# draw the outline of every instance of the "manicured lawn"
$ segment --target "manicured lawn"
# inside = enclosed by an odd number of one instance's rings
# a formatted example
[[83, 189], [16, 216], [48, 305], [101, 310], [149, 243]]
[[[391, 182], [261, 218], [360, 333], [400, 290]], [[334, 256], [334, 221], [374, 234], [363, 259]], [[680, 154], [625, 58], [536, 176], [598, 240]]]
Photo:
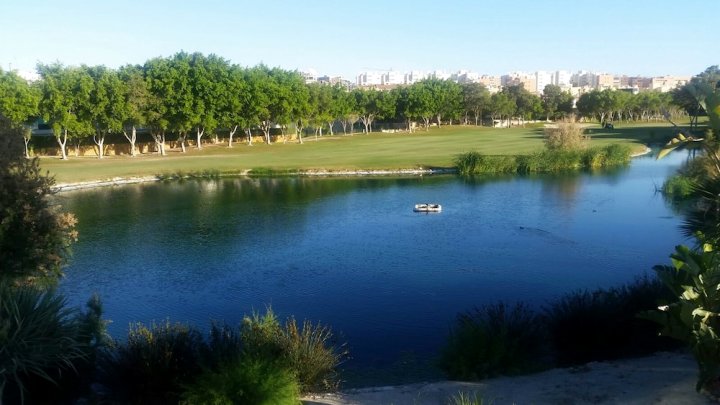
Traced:
[[[278, 142], [271, 145], [257, 143], [250, 147], [240, 142], [231, 149], [224, 144], [206, 146], [201, 152], [191, 147], [185, 155], [172, 149], [166, 157], [148, 154], [132, 158], [125, 156], [111, 156], [101, 160], [91, 157], [71, 157], [67, 162], [53, 157], [41, 158], [41, 166], [55, 176], [58, 183], [63, 183], [136, 176], [212, 171], [233, 173], [255, 168], [308, 170], [317, 169], [339, 170], [374, 169], [405, 169], [423, 167], [450, 167], [454, 156], [462, 152], [475, 151], [490, 155], [525, 154], [541, 150], [543, 146], [543, 129], [538, 126], [522, 128], [499, 129], [455, 126], [432, 129], [428, 132], [419, 129], [416, 133], [381, 134], [323, 137], [317, 143], [313, 137], [307, 137], [304, 144]], [[616, 125], [615, 130], [605, 130], [596, 125], [589, 128], [591, 146], [613, 143], [629, 143], [642, 150], [644, 144], [664, 142], [675, 134], [667, 123], [637, 125]]]

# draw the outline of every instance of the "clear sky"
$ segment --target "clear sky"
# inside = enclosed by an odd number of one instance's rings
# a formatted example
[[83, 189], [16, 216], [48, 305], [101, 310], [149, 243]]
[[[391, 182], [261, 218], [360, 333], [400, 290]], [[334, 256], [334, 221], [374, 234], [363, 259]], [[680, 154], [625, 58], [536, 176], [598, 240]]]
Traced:
[[501, 74], [513, 71], [558, 70], [590, 70], [618, 74], [653, 76], [667, 74], [692, 75], [720, 62], [719, 0], [507, 0], [501, 1], [479, 0], [384, 0], [347, 1], [339, 0], [266, 0], [244, 1], [216, 0], [193, 1], [137, 0], [0, 0], [0, 67], [32, 71], [37, 62], [61, 62], [67, 65], [98, 64], [115, 67], [128, 63], [139, 64], [155, 56], [169, 56], [179, 51], [214, 53], [246, 67], [262, 63], [289, 69], [316, 69], [319, 73], [353, 78], [363, 70], [472, 70], [480, 73]]

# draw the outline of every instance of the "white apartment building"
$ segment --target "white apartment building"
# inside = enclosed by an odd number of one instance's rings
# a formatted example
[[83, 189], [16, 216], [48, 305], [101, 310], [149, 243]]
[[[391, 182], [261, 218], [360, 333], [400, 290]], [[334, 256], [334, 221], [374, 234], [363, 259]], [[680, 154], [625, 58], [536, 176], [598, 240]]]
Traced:
[[568, 88], [572, 86], [571, 80], [572, 76], [571, 72], [563, 70], [559, 70], [553, 73], [553, 80], [552, 84], [556, 85], [562, 88]]
[[412, 71], [404, 74], [404, 84], [409, 85], [410, 85], [416, 82], [423, 80], [427, 77], [423, 72], [417, 71]]
[[435, 70], [435, 71], [431, 73], [431, 77], [432, 77], [439, 80], [447, 80], [451, 78], [451, 74], [442, 70]]
[[383, 85], [399, 85], [404, 84], [404, 74], [400, 72], [396, 71], [387, 71], [382, 74], [381, 80]]
[[535, 74], [536, 85], [535, 89], [528, 89], [529, 91], [533, 91], [537, 94], [542, 94], [544, 90], [547, 85], [553, 84], [553, 74], [549, 72], [543, 71], [536, 71]]
[[356, 82], [358, 86], [368, 86], [381, 85], [383, 78], [383, 72], [375, 71], [367, 71], [362, 73], [357, 76], [357, 82]]
[[688, 76], [663, 76], [661, 77], [652, 77], [650, 84], [650, 90], [658, 90], [662, 92], [667, 92], [672, 90], [679, 86], [682, 86], [688, 83], [692, 78]]

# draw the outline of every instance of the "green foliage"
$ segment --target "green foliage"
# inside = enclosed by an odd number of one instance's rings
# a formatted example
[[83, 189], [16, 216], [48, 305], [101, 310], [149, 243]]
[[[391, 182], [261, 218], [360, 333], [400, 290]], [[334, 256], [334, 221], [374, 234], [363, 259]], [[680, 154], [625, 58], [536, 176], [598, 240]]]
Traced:
[[663, 194], [675, 201], [684, 200], [692, 195], [696, 187], [695, 182], [687, 176], [682, 174], [677, 174], [665, 179], [667, 180], [663, 183], [662, 190]]
[[281, 405], [300, 404], [299, 397], [300, 389], [292, 371], [280, 363], [248, 357], [240, 360], [226, 362], [216, 370], [208, 370], [199, 375], [193, 383], [187, 387], [182, 396], [182, 403], [187, 404], [229, 405], [236, 404], [271, 405]]
[[542, 368], [542, 359], [545, 354], [543, 325], [539, 317], [524, 304], [517, 304], [511, 307], [502, 303], [486, 306], [467, 313], [460, 314], [455, 325], [451, 330], [448, 342], [441, 354], [440, 366], [451, 378], [476, 380], [494, 376], [499, 374], [512, 375], [536, 371]]
[[677, 246], [675, 253], [671, 255], [672, 265], [655, 266], [655, 270], [662, 281], [676, 297], [676, 301], [660, 307], [657, 311], [644, 312], [644, 317], [659, 323], [662, 327], [661, 334], [680, 340], [689, 345], [698, 363], [699, 373], [697, 390], [709, 385], [716, 385], [720, 377], [720, 258], [717, 252], [706, 246], [707, 251], [695, 252], [684, 246]]
[[73, 215], [61, 212], [57, 206], [52, 206], [48, 198], [52, 193], [53, 179], [41, 173], [38, 159], [26, 159], [21, 156], [20, 138], [14, 135], [14, 130], [3, 127], [0, 122], [0, 279], [18, 283], [33, 282], [45, 284], [54, 284], [61, 274], [61, 268], [70, 254], [70, 245], [76, 238], [75, 225], [76, 221]]
[[199, 331], [192, 327], [178, 323], [172, 324], [168, 321], [160, 324], [153, 323], [150, 328], [140, 323], [131, 325], [126, 342], [116, 342], [114, 349], [105, 351], [100, 362], [100, 381], [113, 399], [139, 403], [177, 402], [182, 392], [182, 387], [194, 381], [201, 372], [202, 356], [206, 351], [205, 344]]
[[337, 375], [336, 368], [343, 360], [347, 353], [342, 348], [334, 347], [332, 340], [332, 333], [330, 329], [321, 325], [314, 325], [308, 321], [303, 322], [302, 327], [298, 327], [297, 323], [294, 318], [288, 318], [282, 326], [270, 308], [262, 315], [256, 313], [243, 319], [241, 330], [241, 339], [243, 343], [244, 355], [254, 358], [265, 359], [275, 359], [290, 368], [296, 375], [302, 392], [331, 390], [337, 387]]
[[0, 403], [4, 400], [9, 403], [20, 402], [27, 398], [34, 401], [57, 400], [77, 395], [88, 388], [97, 350], [106, 343], [105, 323], [101, 318], [102, 310], [98, 297], [93, 297], [88, 303], [88, 312], [84, 313], [68, 307], [65, 298], [51, 290], [42, 290], [32, 286], [14, 286], [7, 283], [0, 283]]
[[510, 173], [553, 173], [565, 171], [572, 171], [582, 169], [592, 169], [628, 165], [630, 158], [630, 148], [625, 145], [612, 144], [604, 147], [598, 147], [582, 150], [565, 150], [561, 149], [547, 150], [527, 155], [511, 156], [486, 156], [476, 152], [469, 152], [455, 156], [454, 162], [459, 174], [466, 176], [485, 174]]
[[672, 342], [657, 337], [658, 328], [650, 322], [636, 317], [639, 312], [656, 308], [659, 301], [672, 299], [660, 281], [653, 278], [643, 277], [631, 284], [617, 288], [573, 292], [558, 299], [545, 308], [545, 321], [554, 350], [555, 359], [560, 366], [566, 366], [596, 361], [649, 354], [659, 350], [673, 348]]

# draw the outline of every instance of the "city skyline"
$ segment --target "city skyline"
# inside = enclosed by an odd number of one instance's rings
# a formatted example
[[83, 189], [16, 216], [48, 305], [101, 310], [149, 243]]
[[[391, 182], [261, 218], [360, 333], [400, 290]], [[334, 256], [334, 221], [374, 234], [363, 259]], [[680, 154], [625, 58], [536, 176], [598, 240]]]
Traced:
[[687, 1], [680, 3], [641, 0], [629, 3], [616, 0], [597, 2], [557, 1], [550, 5], [529, 1], [516, 1], [510, 9], [502, 2], [428, 1], [400, 1], [390, 4], [373, 0], [350, 4], [323, 0], [299, 4], [276, 1], [259, 3], [216, 0], [186, 3], [179, 7], [168, 1], [143, 2], [131, 0], [121, 3], [79, 1], [55, 2], [43, 0], [30, 3], [11, 0], [0, 5], [0, 35], [5, 39], [0, 46], [0, 67], [22, 71], [33, 70], [36, 64], [58, 61], [67, 65], [104, 65], [114, 68], [128, 63], [139, 64], [156, 56], [169, 56], [179, 51], [214, 53], [242, 66], [252, 66], [260, 63], [300, 71], [315, 70], [320, 73], [353, 80], [359, 72], [368, 70], [421, 71], [443, 70], [447, 71], [468, 70], [491, 75], [500, 75], [514, 71], [584, 70], [636, 76], [693, 75], [718, 62], [712, 54], [712, 18], [720, 12], [720, 2]]

